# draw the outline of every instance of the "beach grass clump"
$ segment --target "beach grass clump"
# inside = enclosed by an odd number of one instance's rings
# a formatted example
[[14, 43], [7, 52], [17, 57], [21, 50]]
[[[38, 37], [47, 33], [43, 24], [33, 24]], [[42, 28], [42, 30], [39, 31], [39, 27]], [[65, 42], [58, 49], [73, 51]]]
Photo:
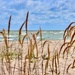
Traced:
[[[8, 29], [6, 33], [6, 31], [4, 28], [1, 32], [0, 30], [0, 35], [2, 35], [4, 40], [2, 43], [3, 43], [3, 46], [0, 47], [1, 51], [0, 56], [0, 74], [3, 75], [71, 75], [75, 73], [73, 70], [75, 69], [75, 36], [74, 38], [75, 34], [75, 28], [74, 24], [75, 22], [72, 22], [65, 30], [63, 36], [63, 43], [60, 48], [57, 48], [57, 44], [56, 42], [54, 47], [52, 50], [52, 41], [50, 40], [45, 39], [44, 41], [42, 38], [42, 32], [41, 27], [37, 32], [33, 33], [29, 33], [28, 30], [28, 22], [29, 12], [27, 12], [26, 18], [22, 25], [21, 26], [18, 31], [18, 40], [14, 41], [10, 41], [9, 35], [10, 35], [11, 20], [12, 16], [9, 17], [8, 25]], [[25, 35], [22, 35], [23, 27], [25, 27]], [[37, 40], [37, 36], [41, 37]], [[60, 43], [60, 42], [58, 43], [59, 45]]]
[[[64, 42], [60, 49], [59, 54], [59, 56], [62, 52], [63, 58], [64, 59], [65, 59], [64, 71], [63, 74], [65, 75], [65, 73], [66, 71], [68, 75], [70, 71], [69, 70], [69, 69], [73, 69], [75, 68], [71, 68], [75, 66], [71, 66], [74, 62], [75, 56], [74, 58], [75, 53], [74, 55], [75, 49], [75, 36], [74, 38], [75, 34], [75, 25], [74, 27], [75, 22], [73, 22], [65, 29], [63, 37]], [[67, 63], [70, 58], [71, 60], [71, 61], [67, 66]]]

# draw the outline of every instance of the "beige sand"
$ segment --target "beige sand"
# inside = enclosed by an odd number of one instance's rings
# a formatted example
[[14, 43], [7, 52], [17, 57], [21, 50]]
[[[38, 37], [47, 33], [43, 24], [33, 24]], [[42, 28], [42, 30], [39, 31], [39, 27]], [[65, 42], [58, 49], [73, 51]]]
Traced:
[[[28, 43], [27, 45], [27, 42], [24, 43], [23, 48], [19, 45], [17, 41], [15, 42], [10, 42], [10, 44], [12, 44], [10, 48], [11, 49], [10, 52], [12, 50], [17, 53], [20, 53], [21, 50], [22, 54], [22, 61], [19, 57], [19, 60], [16, 58], [10, 61], [10, 75], [24, 75], [24, 68], [25, 58], [26, 54], [27, 56], [28, 51], [28, 47], [26, 47], [30, 44]], [[46, 55], [47, 58], [48, 53], [48, 49], [47, 45], [48, 47], [47, 43], [43, 49], [43, 51], [42, 53], [41, 43], [42, 42], [38, 43], [38, 58], [39, 56], [38, 60], [33, 58], [31, 61], [33, 62], [31, 64], [30, 62], [31, 68], [29, 71], [29, 65], [28, 58], [26, 61], [26, 69], [25, 67], [26, 71], [26, 74], [25, 75], [28, 75], [28, 72], [28, 70], [30, 74], [29, 75], [38, 75], [42, 75], [42, 57], [40, 56], [45, 55]], [[69, 65], [74, 62], [72, 61], [75, 59], [75, 55], [73, 54], [75, 54], [71, 48], [71, 53], [70, 51], [69, 55], [67, 59], [65, 54], [65, 56], [63, 59], [62, 54], [63, 50], [62, 50], [60, 55], [59, 58], [59, 66], [57, 68], [58, 75], [75, 75], [75, 69], [74, 68], [70, 68], [73, 66], [71, 65], [70, 67], [67, 74], [66, 70], [67, 71], [68, 64]], [[51, 42], [49, 46], [50, 46], [50, 60], [48, 66], [47, 72], [46, 75], [52, 75], [51, 69], [50, 68], [50, 64], [52, 64], [52, 59], [55, 52], [56, 51], [60, 52], [59, 51], [61, 46], [62, 46], [63, 42], [63, 40], [55, 40], [57, 41], [53, 40], [48, 40]], [[4, 57], [3, 64], [0, 58], [0, 75], [9, 75], [9, 71], [7, 71], [6, 65], [6, 61]], [[43, 60], [43, 75], [45, 74], [45, 69], [46, 61], [48, 60]], [[0, 51], [2, 51], [3, 50], [5, 45], [4, 46], [4, 42], [0, 42]], [[35, 68], [37, 68], [33, 70], [35, 62], [37, 62]], [[36, 53], [36, 49], [34, 49], [35, 55]], [[56, 75], [55, 71], [54, 74], [55, 75]], [[44, 42], [43, 40], [42, 43]]]

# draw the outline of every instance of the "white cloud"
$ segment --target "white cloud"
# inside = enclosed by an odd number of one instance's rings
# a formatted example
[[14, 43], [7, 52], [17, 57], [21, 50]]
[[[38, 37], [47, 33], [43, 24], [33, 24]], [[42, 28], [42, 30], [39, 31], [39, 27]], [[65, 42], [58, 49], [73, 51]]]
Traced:
[[[0, 0], [0, 15], [1, 13], [0, 18], [0, 22], [4, 24], [5, 24], [7, 23], [2, 21], [7, 21], [10, 15], [12, 15], [12, 25], [18, 25], [20, 26], [24, 20], [27, 12], [28, 11], [30, 12], [29, 19], [29, 24], [31, 25], [36, 24], [40, 25], [38, 24], [43, 24], [47, 23], [50, 24], [54, 22], [54, 23], [58, 23], [60, 22], [64, 24], [63, 22], [68, 22], [75, 21], [75, 4], [74, 0], [11, 0], [9, 3], [9, 0], [3, 1], [4, 0]], [[23, 6], [22, 7], [22, 8], [19, 7]]]

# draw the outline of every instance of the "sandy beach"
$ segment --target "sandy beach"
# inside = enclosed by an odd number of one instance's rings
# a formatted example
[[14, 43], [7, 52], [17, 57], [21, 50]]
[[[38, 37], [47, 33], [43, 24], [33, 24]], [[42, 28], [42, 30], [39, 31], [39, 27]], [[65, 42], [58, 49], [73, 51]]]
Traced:
[[[32, 75], [58, 75], [56, 74], [61, 75], [75, 75], [75, 69], [72, 68], [72, 64], [74, 60], [74, 54], [72, 50], [70, 54], [69, 52], [68, 56], [65, 55], [64, 59], [63, 57], [63, 53], [62, 55], [63, 49], [62, 50], [59, 56], [58, 55], [58, 60], [56, 60], [56, 64], [57, 64], [56, 66], [54, 61], [53, 63], [54, 56], [56, 55], [57, 52], [58, 54], [63, 43], [63, 40], [47, 40], [46, 42], [47, 42], [44, 47], [41, 46], [41, 42], [37, 42], [38, 44], [37, 43], [37, 48], [36, 47], [32, 50], [31, 47], [29, 46], [32, 46], [30, 42], [26, 43], [28, 42], [24, 42], [23, 47], [21, 47], [21, 46], [17, 41], [15, 42], [9, 42], [10, 47], [9, 48], [9, 52], [11, 53], [10, 55], [10, 59], [2, 53], [4, 53], [6, 51], [4, 47], [5, 47], [4, 42], [0, 42], [0, 51], [1, 51], [0, 58], [0, 75], [5, 75], [3, 74], [8, 75], [29, 75], [27, 74]], [[49, 43], [49, 49], [50, 53], [49, 60], [48, 59], [48, 41]], [[28, 49], [30, 53], [32, 52], [30, 51], [31, 49], [33, 54], [28, 58]], [[38, 59], [37, 56], [37, 51], [38, 49]], [[46, 41], [42, 41], [42, 46], [43, 44], [43, 43]], [[10, 61], [9, 63], [8, 60], [10, 60]], [[2, 54], [4, 55], [2, 56], [1, 56]], [[53, 67], [54, 65], [54, 69]], [[53, 72], [52, 70], [53, 68]], [[67, 72], [68, 70], [68, 74]], [[2, 58], [4, 59], [1, 59]], [[56, 71], [58, 72], [55, 72]]]

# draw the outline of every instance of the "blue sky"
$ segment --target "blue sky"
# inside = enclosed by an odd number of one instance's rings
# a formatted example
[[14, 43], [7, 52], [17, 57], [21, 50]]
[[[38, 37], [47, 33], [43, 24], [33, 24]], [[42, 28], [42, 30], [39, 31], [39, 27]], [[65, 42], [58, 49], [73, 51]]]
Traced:
[[11, 28], [13, 30], [18, 30], [23, 22], [24, 22], [26, 15], [27, 11], [29, 11], [29, 15], [28, 28], [30, 30], [37, 30], [41, 27], [42, 30], [64, 30], [70, 23], [75, 21], [75, 0], [0, 0], [0, 30], [4, 29], [3, 28], [7, 29], [8, 21], [10, 15], [12, 15]]

